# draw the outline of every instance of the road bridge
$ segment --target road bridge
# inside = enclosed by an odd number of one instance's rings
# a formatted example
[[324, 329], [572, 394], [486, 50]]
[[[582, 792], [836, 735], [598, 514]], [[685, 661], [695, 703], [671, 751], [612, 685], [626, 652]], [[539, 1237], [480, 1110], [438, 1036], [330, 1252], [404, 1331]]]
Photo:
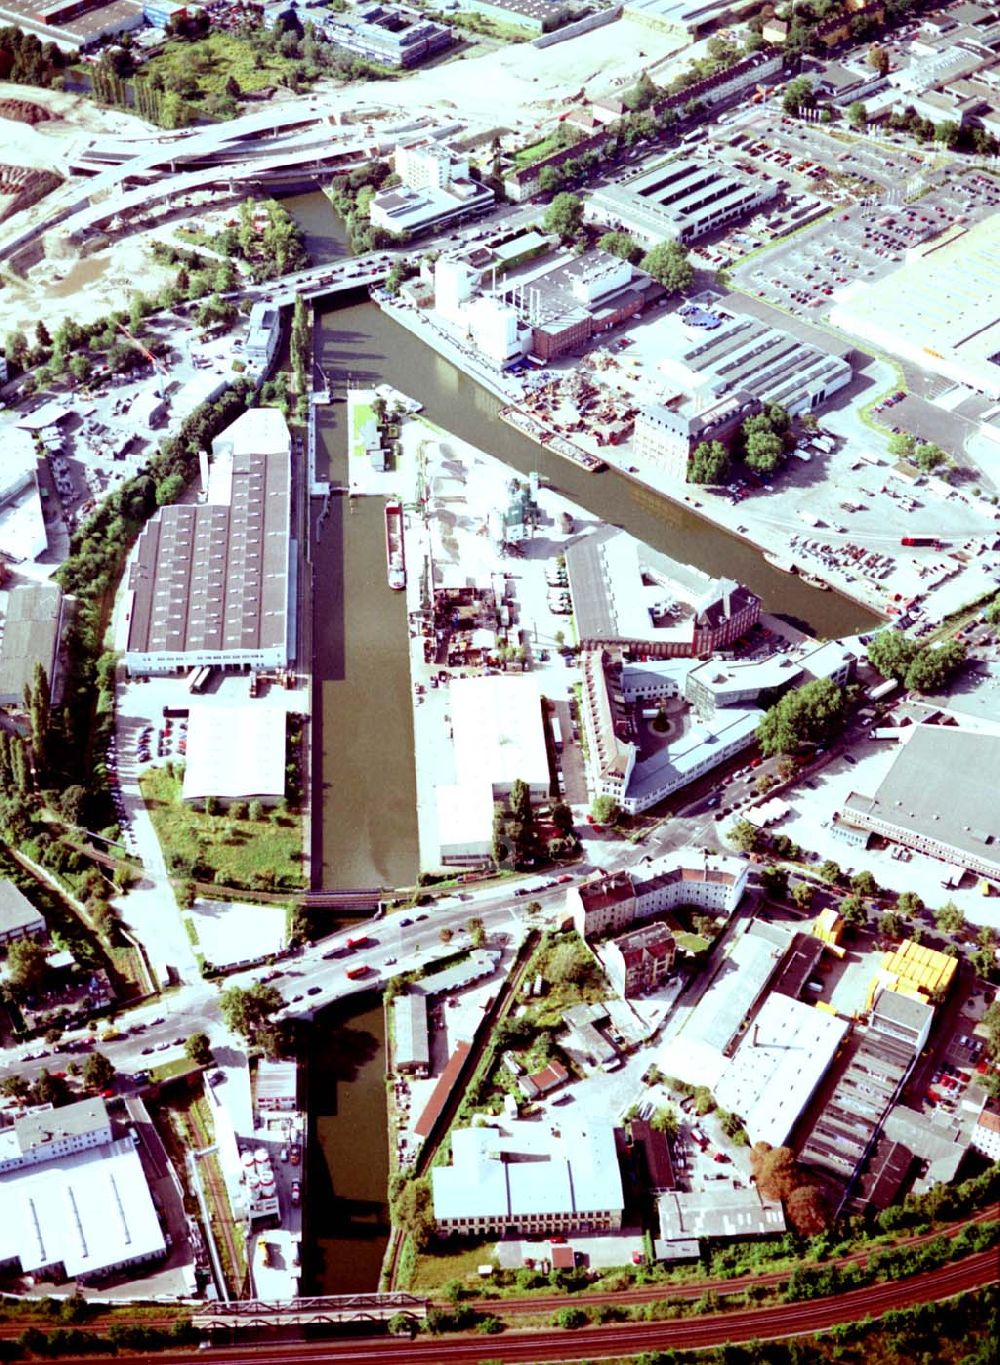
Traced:
[[298, 1298], [280, 1301], [247, 1300], [206, 1304], [195, 1311], [192, 1317], [192, 1327], [204, 1331], [227, 1331], [347, 1323], [379, 1323], [401, 1314], [416, 1323], [426, 1318], [428, 1301], [406, 1292], [391, 1292]]
[[364, 910], [376, 913], [383, 904], [383, 891], [381, 887], [332, 890], [318, 890], [307, 892], [298, 898], [299, 904], [306, 908], [322, 908]]

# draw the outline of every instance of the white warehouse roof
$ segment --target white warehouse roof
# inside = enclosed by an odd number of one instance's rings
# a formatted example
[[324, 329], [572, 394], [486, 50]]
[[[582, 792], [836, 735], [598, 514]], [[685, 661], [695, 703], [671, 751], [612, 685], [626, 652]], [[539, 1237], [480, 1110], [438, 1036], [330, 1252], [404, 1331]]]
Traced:
[[432, 1170], [434, 1215], [436, 1219], [528, 1217], [533, 1214], [621, 1211], [623, 1194], [612, 1123], [594, 1116], [581, 1123], [563, 1123], [558, 1131], [539, 1123], [508, 1120], [503, 1126], [481, 1126], [453, 1130], [452, 1141], [452, 1165]]
[[518, 778], [531, 786], [550, 786], [549, 766], [542, 721], [540, 691], [535, 677], [530, 675], [499, 675], [454, 680], [449, 684], [457, 780], [459, 785], [473, 785], [484, 780], [495, 785], [509, 785]]
[[212, 796], [228, 799], [261, 797], [280, 798], [285, 793], [286, 717], [284, 710], [258, 703], [236, 706], [192, 706], [190, 710], [186, 762], [182, 795], [186, 801]]
[[849, 1027], [846, 1021], [799, 1000], [773, 992], [766, 999], [714, 1089], [715, 1097], [722, 1108], [739, 1115], [743, 1120], [752, 1144], [762, 1140], [781, 1147], [828, 1069]]
[[70, 1279], [164, 1254], [165, 1242], [138, 1155], [131, 1141], [127, 1139], [0, 1175], [0, 1200], [5, 1214], [0, 1222], [0, 1263], [19, 1260], [23, 1274], [61, 1263]]

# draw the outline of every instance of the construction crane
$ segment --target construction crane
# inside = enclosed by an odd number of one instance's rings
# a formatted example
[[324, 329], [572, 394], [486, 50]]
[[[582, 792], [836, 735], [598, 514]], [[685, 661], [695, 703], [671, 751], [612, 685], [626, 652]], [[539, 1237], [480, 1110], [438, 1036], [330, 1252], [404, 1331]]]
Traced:
[[166, 363], [157, 357], [140, 341], [132, 334], [124, 324], [119, 324], [118, 330], [149, 362], [160, 376], [159, 385], [159, 397], [164, 398], [164, 386], [163, 381], [168, 372]]

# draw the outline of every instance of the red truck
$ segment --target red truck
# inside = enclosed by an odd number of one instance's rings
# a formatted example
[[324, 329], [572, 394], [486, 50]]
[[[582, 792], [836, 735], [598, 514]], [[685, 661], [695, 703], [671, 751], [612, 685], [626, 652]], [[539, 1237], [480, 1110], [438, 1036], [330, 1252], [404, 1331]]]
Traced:
[[360, 964], [351, 968], [347, 969], [346, 976], [350, 979], [356, 979], [364, 977], [370, 970], [368, 965]]

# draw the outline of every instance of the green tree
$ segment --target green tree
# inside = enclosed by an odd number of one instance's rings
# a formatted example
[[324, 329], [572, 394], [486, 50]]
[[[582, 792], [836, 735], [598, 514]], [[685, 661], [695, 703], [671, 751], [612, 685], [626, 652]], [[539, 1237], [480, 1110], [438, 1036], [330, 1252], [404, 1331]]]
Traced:
[[845, 923], [852, 926], [863, 927], [868, 924], [868, 912], [866, 904], [862, 897], [857, 894], [853, 894], [844, 898], [841, 904], [841, 910]]
[[797, 117], [803, 109], [812, 108], [816, 102], [812, 81], [801, 75], [788, 82], [782, 102], [782, 106], [785, 113], [793, 117]]
[[24, 938], [11, 943], [7, 951], [7, 976], [12, 989], [19, 995], [30, 993], [40, 985], [44, 977], [46, 966], [46, 956], [44, 948], [32, 939]]
[[594, 975], [594, 964], [590, 953], [576, 934], [566, 938], [556, 946], [549, 957], [545, 972], [546, 977], [554, 984], [569, 984], [582, 985]]
[[811, 906], [815, 892], [814, 888], [810, 883], [803, 881], [797, 881], [792, 889], [792, 898], [797, 907], [803, 910], [808, 910]]
[[866, 869], [862, 869], [850, 878], [850, 885], [853, 892], [860, 895], [873, 897], [879, 895], [879, 886], [872, 873]]
[[987, 1041], [987, 1049], [993, 1058], [1000, 1058], [1000, 999], [993, 1002], [985, 1011], [982, 1020], [982, 1024], [985, 1030]]
[[867, 125], [867, 108], [863, 101], [858, 100], [851, 103], [847, 109], [847, 117], [851, 127], [858, 131], [863, 131]]
[[888, 442], [889, 453], [900, 458], [908, 459], [912, 456], [916, 446], [916, 438], [910, 433], [903, 431], [891, 433]]
[[676, 1138], [679, 1128], [679, 1119], [676, 1109], [671, 1105], [664, 1105], [657, 1109], [650, 1121], [650, 1125], [654, 1130], [662, 1133], [670, 1139]]
[[763, 432], [755, 431], [746, 439], [744, 460], [747, 465], [759, 473], [772, 473], [781, 462], [784, 452], [784, 445], [780, 437], [772, 432]]
[[958, 935], [965, 929], [965, 915], [954, 902], [949, 900], [933, 913], [936, 926], [941, 932], [951, 935]]
[[188, 1037], [185, 1046], [185, 1052], [188, 1058], [199, 1066], [208, 1066], [212, 1060], [212, 1050], [209, 1038], [204, 1032], [198, 1032]]
[[591, 805], [591, 815], [595, 823], [601, 825], [613, 824], [618, 820], [621, 810], [612, 797], [603, 794], [596, 796]]
[[183, 475], [178, 470], [167, 475], [156, 484], [155, 497], [157, 506], [164, 506], [176, 502], [184, 490], [185, 482]]
[[93, 1089], [102, 1090], [109, 1088], [114, 1081], [117, 1075], [115, 1067], [105, 1054], [97, 1051], [90, 1054], [83, 1064], [82, 1075], [84, 1082]]
[[707, 485], [714, 485], [724, 483], [728, 476], [730, 465], [729, 454], [724, 444], [716, 439], [708, 442], [700, 442], [693, 450], [688, 460], [687, 477], [689, 482]]
[[16, 330], [7, 334], [4, 344], [4, 354], [9, 363], [19, 368], [24, 368], [26, 363], [30, 347], [27, 339], [23, 331]]
[[540, 167], [538, 178], [538, 188], [543, 193], [553, 193], [559, 190], [566, 179], [560, 167], [546, 164]]
[[944, 643], [921, 650], [914, 658], [907, 669], [904, 681], [906, 688], [923, 693], [941, 691], [964, 665], [967, 653], [965, 644], [961, 641], [954, 639]]
[[899, 913], [907, 917], [912, 917], [920, 913], [924, 904], [920, 896], [907, 890], [899, 895], [897, 901], [897, 909]]
[[220, 995], [220, 1005], [224, 1022], [231, 1031], [240, 1035], [249, 1043], [259, 1041], [262, 1035], [268, 1028], [271, 1016], [283, 1007], [284, 1000], [279, 991], [272, 986], [257, 981], [249, 988], [234, 986], [228, 988]]
[[30, 1102], [37, 1105], [51, 1105], [57, 1108], [67, 1103], [70, 1098], [70, 1092], [66, 1080], [61, 1076], [53, 1074], [46, 1068], [41, 1072], [32, 1089], [30, 1096]]
[[757, 729], [757, 737], [762, 753], [769, 757], [780, 753], [793, 754], [806, 744], [821, 745], [829, 741], [841, 728], [844, 715], [844, 694], [842, 689], [828, 677], [814, 680], [788, 692], [766, 712]]
[[565, 191], [556, 194], [546, 210], [543, 220], [543, 225], [546, 231], [556, 233], [564, 241], [575, 241], [580, 234], [583, 223], [583, 202], [579, 196]]
[[654, 246], [641, 259], [640, 268], [662, 285], [669, 294], [682, 293], [691, 287], [694, 276], [694, 271], [685, 249], [679, 242], [669, 241]]
[[642, 253], [635, 241], [626, 231], [612, 231], [604, 234], [599, 238], [598, 245], [601, 249], [611, 254], [634, 263], [638, 261]]
[[727, 838], [738, 850], [749, 853], [755, 851], [760, 842], [761, 835], [758, 827], [746, 820], [738, 820], [727, 832]]
[[404, 1178], [392, 1201], [392, 1215], [394, 1224], [412, 1237], [418, 1250], [426, 1249], [434, 1232], [434, 1217], [430, 1181], [425, 1177]]
[[878, 920], [878, 929], [880, 934], [891, 939], [899, 939], [903, 937], [906, 927], [905, 919], [896, 911], [889, 910], [882, 913]]
[[31, 1090], [31, 1082], [19, 1074], [9, 1074], [0, 1081], [0, 1092], [6, 1097], [14, 1099], [20, 1102], [27, 1098]]
[[978, 947], [970, 955], [970, 963], [978, 976], [986, 981], [992, 981], [996, 979], [997, 971], [997, 964], [996, 949], [992, 947]]
[[633, 112], [647, 109], [653, 104], [659, 94], [659, 90], [646, 71], [642, 71], [636, 83], [622, 94], [622, 101], [626, 108]]
[[883, 677], [903, 682], [909, 668], [919, 651], [919, 647], [899, 630], [890, 627], [876, 633], [869, 643], [867, 652], [869, 661]]
[[913, 461], [922, 472], [930, 473], [948, 463], [948, 456], [937, 444], [929, 442], [922, 442], [915, 445], [912, 455]]
[[553, 805], [550, 818], [554, 827], [564, 835], [572, 833], [574, 828], [574, 817], [571, 809], [565, 802], [558, 802]]
[[783, 899], [787, 893], [789, 876], [788, 868], [770, 865], [760, 870], [760, 884], [767, 894], [777, 899]]
[[92, 371], [92, 363], [86, 355], [81, 352], [70, 357], [69, 368], [72, 375], [79, 383], [84, 383], [89, 377]]
[[887, 75], [890, 68], [891, 60], [888, 50], [880, 45], [873, 43], [868, 50], [867, 59], [868, 65], [883, 78]]

